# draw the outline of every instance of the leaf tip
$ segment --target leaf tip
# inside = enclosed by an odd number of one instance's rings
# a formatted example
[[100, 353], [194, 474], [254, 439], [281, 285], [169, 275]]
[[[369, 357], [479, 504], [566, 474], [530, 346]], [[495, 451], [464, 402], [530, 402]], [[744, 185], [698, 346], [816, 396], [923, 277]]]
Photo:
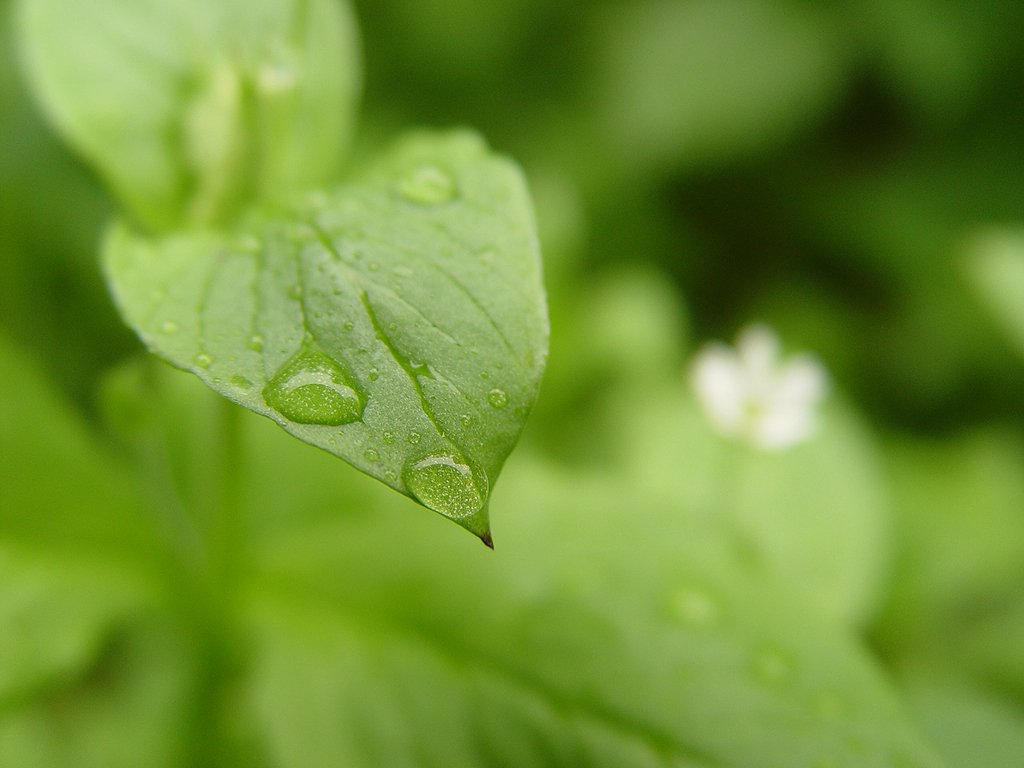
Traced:
[[477, 535], [479, 538], [488, 549], [494, 550], [494, 545], [492, 537], [489, 530]]

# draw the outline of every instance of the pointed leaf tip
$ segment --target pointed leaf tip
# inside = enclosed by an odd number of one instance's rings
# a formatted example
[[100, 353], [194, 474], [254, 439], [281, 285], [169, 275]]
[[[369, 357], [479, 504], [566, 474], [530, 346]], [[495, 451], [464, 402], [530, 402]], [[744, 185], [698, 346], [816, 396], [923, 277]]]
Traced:
[[489, 549], [494, 550], [494, 546], [492, 537], [490, 532], [488, 531], [479, 535], [480, 540], [482, 541], [484, 545], [488, 547]]

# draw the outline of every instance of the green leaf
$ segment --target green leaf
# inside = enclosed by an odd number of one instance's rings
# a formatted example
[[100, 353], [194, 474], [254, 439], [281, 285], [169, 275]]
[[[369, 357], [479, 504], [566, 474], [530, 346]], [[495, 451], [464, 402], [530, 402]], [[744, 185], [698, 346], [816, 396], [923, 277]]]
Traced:
[[986, 303], [993, 317], [1012, 341], [1020, 353], [1024, 355], [1024, 231], [994, 231], [978, 238], [971, 249], [966, 265], [969, 277], [975, 289]]
[[126, 0], [80, 3], [69, 0], [21, 0], [21, 20], [25, 51], [37, 94], [62, 132], [102, 175], [134, 217], [153, 229], [223, 220], [250, 198], [273, 200], [334, 178], [353, 118], [360, 76], [355, 26], [347, 4], [338, 0], [229, 0], [222, 2], [159, 0], [142, 3]]
[[532, 213], [521, 173], [508, 161], [492, 156], [474, 135], [410, 136], [355, 181], [328, 194], [317, 194], [285, 213], [257, 217], [233, 237], [209, 232], [148, 239], [120, 226], [106, 243], [106, 269], [122, 312], [152, 350], [177, 366], [191, 370], [216, 391], [274, 420], [301, 439], [325, 449], [488, 540], [487, 499], [533, 404], [546, 355], [548, 327]]

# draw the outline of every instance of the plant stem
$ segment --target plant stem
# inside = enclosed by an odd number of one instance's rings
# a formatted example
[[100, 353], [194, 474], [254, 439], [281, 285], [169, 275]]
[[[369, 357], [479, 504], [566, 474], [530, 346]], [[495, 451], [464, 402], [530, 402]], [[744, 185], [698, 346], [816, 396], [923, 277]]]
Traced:
[[242, 457], [241, 408], [225, 398], [218, 398], [216, 440], [216, 468], [214, 474], [215, 490], [208, 532], [209, 561], [212, 580], [221, 590], [229, 590], [238, 570], [239, 548], [241, 543], [242, 501]]

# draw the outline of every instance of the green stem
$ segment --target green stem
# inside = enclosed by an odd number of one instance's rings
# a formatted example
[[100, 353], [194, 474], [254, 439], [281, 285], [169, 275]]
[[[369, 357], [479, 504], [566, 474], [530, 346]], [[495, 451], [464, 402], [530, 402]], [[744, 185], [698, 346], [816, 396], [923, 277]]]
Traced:
[[236, 576], [241, 544], [242, 502], [242, 459], [241, 408], [225, 398], [217, 398], [216, 469], [214, 475], [215, 490], [208, 530], [209, 562], [212, 581], [222, 589], [229, 589]]

